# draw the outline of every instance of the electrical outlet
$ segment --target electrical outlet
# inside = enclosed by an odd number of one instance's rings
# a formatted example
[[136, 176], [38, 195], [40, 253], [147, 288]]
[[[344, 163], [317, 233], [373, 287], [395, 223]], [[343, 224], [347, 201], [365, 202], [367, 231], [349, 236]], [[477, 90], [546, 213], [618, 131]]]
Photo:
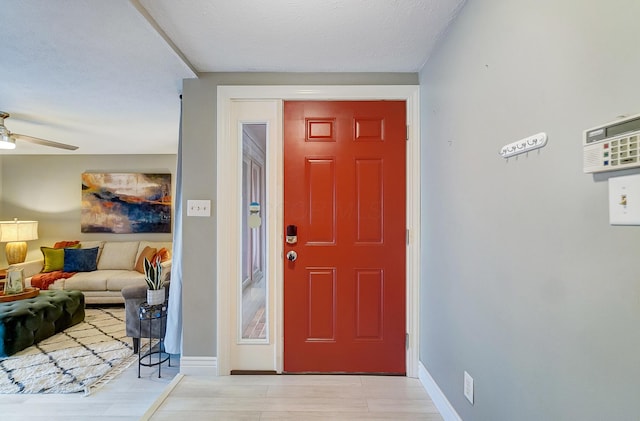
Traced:
[[211, 216], [211, 200], [187, 200], [187, 216], [196, 216], [207, 217]]
[[464, 395], [469, 402], [473, 405], [474, 401], [474, 381], [472, 377], [467, 373], [469, 372], [464, 371]]

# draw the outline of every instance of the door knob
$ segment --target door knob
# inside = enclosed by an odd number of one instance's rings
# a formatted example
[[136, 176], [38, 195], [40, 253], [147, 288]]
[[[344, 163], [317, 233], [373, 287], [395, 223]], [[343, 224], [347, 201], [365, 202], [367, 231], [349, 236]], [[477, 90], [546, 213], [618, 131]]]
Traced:
[[289, 251], [286, 256], [289, 261], [294, 262], [297, 258], [297, 253], [294, 251]]

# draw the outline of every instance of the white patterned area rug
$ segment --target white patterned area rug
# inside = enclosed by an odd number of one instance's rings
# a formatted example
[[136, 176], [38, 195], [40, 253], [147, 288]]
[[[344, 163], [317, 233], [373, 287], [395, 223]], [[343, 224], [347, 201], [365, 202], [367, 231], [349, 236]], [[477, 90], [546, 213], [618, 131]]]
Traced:
[[79, 392], [89, 393], [120, 373], [138, 358], [133, 352], [130, 338], [125, 336], [125, 313], [123, 307], [111, 308], [86, 308], [84, 321], [9, 357], [0, 359], [0, 394], [70, 393]]

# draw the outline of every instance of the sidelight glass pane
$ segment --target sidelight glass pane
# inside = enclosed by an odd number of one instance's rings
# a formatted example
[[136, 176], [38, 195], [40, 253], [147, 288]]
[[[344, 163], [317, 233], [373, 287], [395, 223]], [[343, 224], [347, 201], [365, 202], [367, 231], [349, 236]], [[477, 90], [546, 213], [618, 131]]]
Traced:
[[266, 194], [265, 175], [266, 135], [267, 131], [266, 124], [243, 124], [242, 131], [243, 136], [242, 213], [242, 270], [240, 306], [239, 312], [241, 323], [239, 337], [243, 340], [259, 340], [268, 338], [267, 282], [265, 265], [266, 257], [266, 249], [265, 244], [266, 234], [265, 199]]

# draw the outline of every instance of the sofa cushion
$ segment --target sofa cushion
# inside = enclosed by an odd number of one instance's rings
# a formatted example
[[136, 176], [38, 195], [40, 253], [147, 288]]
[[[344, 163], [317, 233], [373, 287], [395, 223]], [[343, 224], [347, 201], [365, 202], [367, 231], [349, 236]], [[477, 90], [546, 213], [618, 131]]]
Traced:
[[95, 271], [97, 268], [97, 264], [98, 246], [93, 248], [83, 249], [74, 249], [68, 248], [64, 249], [64, 265], [63, 272], [80, 272]]
[[146, 283], [144, 279], [144, 275], [139, 273], [135, 271], [121, 271], [117, 272], [115, 271], [112, 273], [110, 273], [107, 279], [106, 288], [109, 291], [120, 291], [122, 288], [133, 285], [142, 285], [146, 286]]
[[98, 261], [97, 268], [99, 270], [128, 270], [133, 271], [135, 265], [139, 243], [137, 240], [133, 242], [105, 242], [103, 249]]
[[97, 291], [106, 291], [107, 277], [111, 275], [111, 272], [119, 272], [117, 271], [107, 270], [105, 271], [79, 272], [67, 279], [56, 281], [49, 289], [57, 289], [61, 287], [66, 290]]
[[151, 262], [152, 262], [157, 251], [157, 249], [146, 246], [142, 252], [138, 256], [135, 267], [135, 270], [140, 273], [144, 274], [144, 260], [145, 258]]

